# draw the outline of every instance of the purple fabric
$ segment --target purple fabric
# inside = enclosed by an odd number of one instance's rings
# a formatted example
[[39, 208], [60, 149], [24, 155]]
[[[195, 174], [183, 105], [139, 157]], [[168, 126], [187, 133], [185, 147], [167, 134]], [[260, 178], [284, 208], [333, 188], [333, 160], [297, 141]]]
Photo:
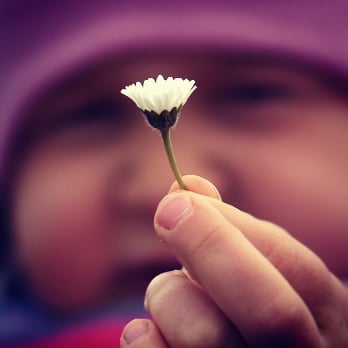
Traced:
[[311, 0], [276, 1], [264, 0], [224, 0], [201, 1], [179, 0], [174, 2], [147, 0], [128, 1], [106, 0], [102, 1], [80, 0], [63, 0], [55, 2], [30, 0], [3, 0], [0, 9], [0, 103], [1, 107], [0, 126], [0, 188], [6, 161], [7, 145], [18, 120], [25, 115], [25, 111], [42, 91], [63, 76], [83, 65], [109, 54], [117, 54], [133, 49], [149, 50], [153, 47], [175, 47], [179, 49], [202, 48], [233, 50], [254, 50], [282, 53], [315, 62], [348, 76], [348, 42], [346, 38], [348, 31], [348, 2], [344, 0], [323, 1]]

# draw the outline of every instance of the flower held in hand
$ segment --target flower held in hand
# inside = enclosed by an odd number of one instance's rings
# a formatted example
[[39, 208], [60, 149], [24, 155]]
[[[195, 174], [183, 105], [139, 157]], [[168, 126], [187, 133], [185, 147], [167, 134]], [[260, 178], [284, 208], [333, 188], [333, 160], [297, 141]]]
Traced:
[[196, 88], [194, 80], [169, 77], [166, 79], [160, 74], [156, 79], [150, 78], [145, 80], [143, 84], [139, 82], [128, 86], [121, 90], [121, 93], [128, 97], [142, 110], [151, 126], [160, 130], [164, 143], [170, 164], [177, 180], [181, 188], [185, 189], [184, 185], [173, 154], [170, 138], [170, 134], [169, 129], [176, 124], [179, 113], [190, 96]]

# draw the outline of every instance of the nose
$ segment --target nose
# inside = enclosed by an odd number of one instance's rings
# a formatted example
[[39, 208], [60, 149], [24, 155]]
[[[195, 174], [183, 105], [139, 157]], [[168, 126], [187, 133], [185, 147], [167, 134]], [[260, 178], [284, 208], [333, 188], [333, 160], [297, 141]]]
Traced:
[[[133, 130], [123, 145], [121, 158], [115, 161], [117, 176], [114, 181], [112, 188], [113, 192], [112, 196], [116, 214], [119, 218], [119, 230], [123, 232], [121, 236], [126, 251], [123, 257], [129, 261], [140, 260], [143, 264], [151, 259], [153, 263], [154, 259], [163, 261], [163, 253], [167, 254], [167, 250], [159, 243], [152, 229], [152, 224], [154, 212], [159, 202], [166, 193], [175, 179], [170, 167], [165, 151], [160, 133], [142, 124]], [[225, 143], [218, 134], [203, 124], [197, 126], [197, 121], [189, 119], [189, 115], [185, 113], [186, 118], [179, 123], [176, 128], [171, 130], [171, 135], [173, 148], [177, 162], [182, 174], [194, 174], [202, 176], [213, 182], [218, 188], [224, 199], [227, 192], [232, 192], [230, 185], [236, 182], [231, 176], [230, 168], [228, 168], [226, 156], [232, 156], [224, 147]]]
[[[131, 146], [127, 146], [127, 154], [123, 159], [121, 165], [124, 170], [120, 171], [122, 178], [118, 181], [122, 182], [122, 187], [117, 188], [122, 195], [122, 205], [131, 204], [134, 208], [134, 205], [149, 205], [153, 207], [168, 191], [169, 187], [175, 179], [170, 167], [166, 154], [160, 133], [151, 129], [147, 129], [144, 125], [137, 133], [137, 138]], [[183, 173], [189, 168], [187, 155], [181, 148], [185, 145], [176, 138], [173, 133], [172, 137], [174, 152], [177, 158], [177, 162]]]
[[[157, 205], [159, 201], [168, 191], [169, 187], [175, 179], [166, 155], [162, 139], [160, 133], [151, 129], [146, 129], [142, 124], [142, 128], [136, 131], [137, 136], [135, 141], [128, 148], [127, 155], [124, 159], [122, 164], [124, 169], [122, 181], [122, 187], [118, 187], [119, 193], [122, 193], [122, 205], [141, 206], [149, 206], [153, 209]], [[189, 174], [194, 174], [202, 176], [210, 180], [218, 187], [222, 189], [226, 182], [226, 172], [222, 164], [225, 151], [216, 139], [216, 134], [213, 134], [208, 127], [200, 127], [195, 124], [188, 117], [176, 126], [176, 128], [171, 130], [171, 137], [173, 149], [177, 163], [182, 175]]]

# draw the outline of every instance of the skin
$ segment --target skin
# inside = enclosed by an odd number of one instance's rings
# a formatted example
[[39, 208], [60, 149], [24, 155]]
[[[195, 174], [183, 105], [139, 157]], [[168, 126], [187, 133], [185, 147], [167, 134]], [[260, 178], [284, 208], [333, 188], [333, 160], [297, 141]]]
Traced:
[[[289, 347], [343, 347], [346, 342], [346, 291], [334, 276], [345, 277], [348, 273], [346, 255], [348, 240], [345, 236], [348, 217], [347, 157], [348, 107], [347, 98], [326, 81], [295, 65], [271, 61], [241, 61], [232, 57], [200, 60], [194, 55], [175, 59], [160, 55], [156, 57], [112, 62], [90, 71], [87, 78], [53, 91], [33, 112], [34, 120], [26, 130], [27, 143], [19, 158], [13, 189], [12, 219], [17, 257], [35, 293], [52, 310], [66, 313], [86, 310], [111, 302], [121, 302], [144, 291], [147, 283], [157, 272], [172, 269], [178, 262], [186, 267], [183, 273], [170, 273], [152, 283], [147, 292], [147, 307], [154, 320], [146, 323], [147, 333], [127, 346], [216, 347], [227, 343], [237, 347], [259, 347], [287, 343]], [[193, 209], [181, 219], [176, 228], [162, 227], [161, 209], [175, 194], [164, 198], [155, 215], [155, 228], [163, 244], [152, 231], [153, 212], [173, 178], [159, 138], [147, 127], [133, 105], [116, 91], [128, 84], [159, 73], [196, 79], [198, 87], [183, 110], [182, 117], [173, 136], [174, 149], [182, 172], [201, 173], [219, 188], [219, 196], [211, 184], [196, 177], [186, 178], [191, 193], [176, 194], [189, 196]], [[96, 117], [76, 117], [77, 111], [97, 100], [110, 101], [115, 108]], [[174, 303], [181, 300], [193, 323], [206, 314], [207, 322], [192, 333], [192, 325], [177, 325], [182, 319]], [[127, 347], [126, 332], [122, 344]], [[206, 332], [214, 332], [210, 338]]]
[[[121, 342], [121, 347], [294, 347], [346, 347], [348, 340], [347, 328], [348, 302], [347, 290], [316, 255], [278, 226], [250, 215], [222, 202], [213, 190], [208, 193], [209, 187], [206, 181], [198, 177], [187, 177], [185, 181], [192, 192], [177, 191], [177, 186], [172, 187], [172, 192], [161, 201], [155, 215], [155, 228], [159, 236], [184, 265], [185, 269], [161, 274], [150, 283], [146, 293], [145, 304], [153, 319], [133, 320], [125, 327]], [[145, 322], [147, 330], [141, 332]], [[185, 307], [185, 316], [181, 314]]]

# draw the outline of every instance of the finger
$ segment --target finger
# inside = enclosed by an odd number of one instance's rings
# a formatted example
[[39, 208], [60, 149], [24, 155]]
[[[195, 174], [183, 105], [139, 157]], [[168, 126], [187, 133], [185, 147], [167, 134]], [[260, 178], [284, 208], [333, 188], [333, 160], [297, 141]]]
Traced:
[[205, 348], [233, 347], [238, 348], [245, 348], [246, 346], [237, 330], [228, 322], [226, 317], [197, 284], [193, 283], [182, 271], [172, 271], [157, 276], [150, 284], [146, 293], [145, 307], [151, 314], [154, 320], [160, 329], [166, 340], [171, 347], [194, 348], [194, 347]]
[[331, 304], [336, 297], [334, 293], [337, 288], [337, 282], [319, 257], [280, 227], [272, 223], [257, 219], [250, 215], [222, 202], [210, 198], [209, 202], [231, 223], [236, 226], [253, 245], [273, 264], [286, 279], [304, 301], [314, 316], [318, 326], [320, 327], [327, 323], [329, 313], [325, 310], [332, 308]]
[[165, 341], [155, 323], [148, 319], [134, 319], [127, 324], [124, 329], [120, 339], [120, 346], [123, 348], [169, 348]]
[[287, 346], [290, 343], [296, 346], [305, 342], [306, 347], [318, 347], [318, 332], [312, 316], [302, 300], [285, 279], [233, 223], [227, 220], [220, 211], [213, 206], [207, 198], [187, 191], [180, 191], [169, 195], [161, 202], [155, 215], [155, 228], [161, 239], [167, 244], [174, 254], [209, 294], [215, 303], [221, 308], [237, 327], [251, 345], [262, 342]]
[[[221, 197], [220, 194], [217, 189], [211, 182], [204, 178], [200, 177], [196, 175], [187, 175], [182, 178], [188, 190], [194, 192], [207, 196], [217, 199], [221, 201]], [[174, 182], [171, 187], [170, 186], [169, 192], [173, 192], [179, 190], [180, 190], [180, 188], [177, 182]]]

